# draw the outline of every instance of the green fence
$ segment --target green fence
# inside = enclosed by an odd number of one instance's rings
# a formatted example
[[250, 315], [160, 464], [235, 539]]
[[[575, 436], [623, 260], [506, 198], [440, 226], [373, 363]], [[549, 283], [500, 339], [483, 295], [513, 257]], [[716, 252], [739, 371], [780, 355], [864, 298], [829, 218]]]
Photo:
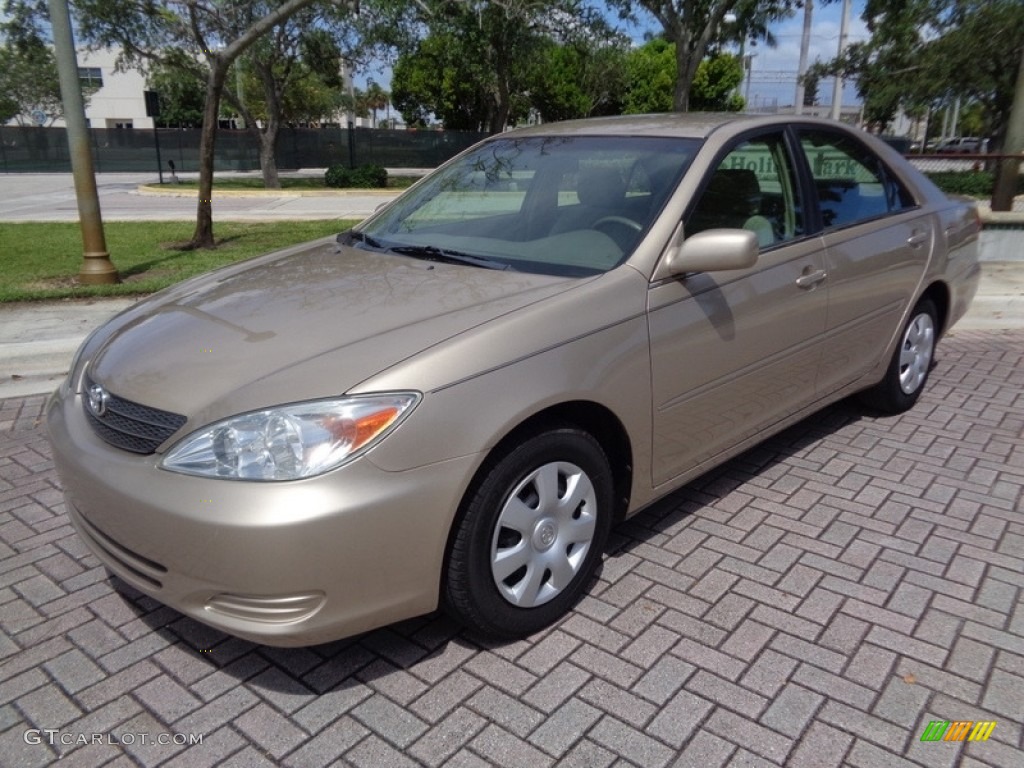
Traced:
[[[320, 168], [335, 164], [349, 165], [351, 156], [355, 165], [374, 164], [395, 168], [433, 168], [488, 135], [472, 132], [397, 130], [355, 128], [351, 133], [342, 128], [294, 129], [285, 127], [279, 134], [276, 155], [279, 169]], [[65, 128], [2, 126], [0, 130], [0, 171], [5, 173], [28, 172], [71, 172]], [[96, 172], [157, 172], [154, 131], [137, 129], [90, 129]], [[258, 141], [246, 131], [221, 129], [216, 138], [215, 171], [259, 171]], [[198, 130], [158, 129], [163, 170], [168, 171], [168, 160], [173, 161], [178, 172], [197, 171], [200, 134]]]

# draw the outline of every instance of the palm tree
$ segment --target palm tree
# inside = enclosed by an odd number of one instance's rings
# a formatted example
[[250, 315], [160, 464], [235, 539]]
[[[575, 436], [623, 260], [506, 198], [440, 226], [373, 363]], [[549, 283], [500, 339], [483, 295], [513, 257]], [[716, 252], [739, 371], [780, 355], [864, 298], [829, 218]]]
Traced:
[[367, 83], [367, 87], [364, 96], [364, 101], [366, 108], [370, 110], [372, 114], [372, 126], [377, 128], [376, 112], [387, 107], [389, 103], [390, 94], [386, 91], [377, 83], [371, 79]]

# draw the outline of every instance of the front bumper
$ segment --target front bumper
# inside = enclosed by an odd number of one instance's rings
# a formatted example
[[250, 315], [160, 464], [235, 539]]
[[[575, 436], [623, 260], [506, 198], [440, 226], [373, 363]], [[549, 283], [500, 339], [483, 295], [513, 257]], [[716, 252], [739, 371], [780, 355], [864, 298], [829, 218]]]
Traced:
[[69, 518], [91, 550], [110, 570], [137, 589], [191, 617], [234, 635], [268, 645], [295, 646], [327, 642], [436, 609], [447, 536], [461, 496], [474, 470], [476, 456], [462, 457], [400, 472], [387, 472], [374, 465], [371, 453], [320, 477], [281, 483], [261, 483], [193, 477], [158, 469], [159, 454], [140, 456], [115, 449], [98, 438], [87, 422], [80, 398], [64, 384], [47, 405], [47, 423], [58, 473], [64, 486]]

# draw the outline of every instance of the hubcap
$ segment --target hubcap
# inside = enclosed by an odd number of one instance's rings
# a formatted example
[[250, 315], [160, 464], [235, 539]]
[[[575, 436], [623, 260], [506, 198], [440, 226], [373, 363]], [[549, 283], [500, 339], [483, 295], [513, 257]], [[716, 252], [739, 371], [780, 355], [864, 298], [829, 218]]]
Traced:
[[532, 471], [509, 494], [500, 512], [491, 546], [491, 568], [494, 581], [500, 593], [509, 603], [522, 608], [536, 607], [553, 599], [568, 586], [585, 561], [596, 530], [596, 494], [591, 480], [581, 468], [568, 462], [551, 462]]
[[920, 388], [930, 367], [935, 343], [935, 327], [930, 314], [922, 313], [914, 318], [907, 328], [902, 343], [899, 364], [899, 375], [900, 387], [904, 394], [912, 395]]

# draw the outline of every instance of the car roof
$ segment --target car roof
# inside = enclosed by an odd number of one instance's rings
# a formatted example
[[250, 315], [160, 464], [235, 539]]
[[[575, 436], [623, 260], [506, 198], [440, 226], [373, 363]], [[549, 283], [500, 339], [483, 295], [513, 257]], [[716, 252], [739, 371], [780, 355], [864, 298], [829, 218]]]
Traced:
[[621, 115], [548, 123], [515, 130], [516, 136], [531, 135], [636, 135], [705, 138], [718, 128], [726, 124], [756, 117], [740, 113], [696, 113], [671, 113], [636, 115]]
[[496, 134], [492, 139], [507, 135], [519, 137], [536, 136], [649, 136], [706, 139], [720, 129], [727, 126], [731, 135], [749, 128], [796, 124], [815, 124], [850, 130], [849, 126], [835, 121], [805, 116], [785, 115], [769, 115], [745, 113], [690, 112], [686, 113], [667, 113], [602, 117], [548, 123], [517, 129], [506, 134]]

